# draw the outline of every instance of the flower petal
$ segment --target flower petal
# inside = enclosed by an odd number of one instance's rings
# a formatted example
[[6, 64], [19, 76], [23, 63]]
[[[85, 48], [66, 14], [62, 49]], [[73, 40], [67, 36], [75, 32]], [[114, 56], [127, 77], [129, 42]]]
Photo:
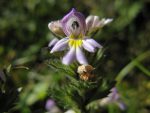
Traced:
[[86, 24], [87, 34], [94, 32], [99, 28], [98, 23], [99, 25], [99, 21], [100, 21], [98, 16], [91, 15], [87, 17], [86, 20]]
[[77, 60], [80, 64], [84, 64], [87, 65], [88, 63], [85, 57], [83, 52], [82, 51], [80, 47], [77, 47], [76, 50], [76, 56]]
[[101, 19], [97, 25], [100, 27], [102, 27], [112, 22], [114, 20], [111, 18], [107, 18], [109, 19], [102, 18], [104, 19]]
[[94, 27], [92, 28], [98, 27], [98, 22], [100, 21], [98, 16], [94, 16], [94, 19], [92, 27]]
[[95, 52], [95, 47], [88, 42], [89, 41], [83, 40], [83, 45], [84, 49], [85, 49], [90, 52]]
[[48, 47], [51, 47], [55, 45], [58, 41], [57, 37], [56, 39], [55, 37], [53, 40], [49, 42]]
[[104, 106], [110, 104], [111, 103], [111, 99], [109, 97], [106, 97], [102, 98], [99, 102], [100, 106]]
[[63, 31], [62, 25], [60, 21], [61, 20], [56, 20], [58, 21], [53, 21], [48, 24], [48, 27], [51, 31], [53, 33], [57, 36], [65, 36], [65, 33]]
[[65, 38], [64, 38], [58, 41], [56, 44], [59, 44], [65, 41], [68, 41], [69, 38], [67, 37]]
[[89, 38], [87, 38], [86, 41], [87, 42], [91, 44], [93, 46], [98, 48], [102, 48], [102, 46], [93, 39]]
[[87, 17], [86, 20], [86, 27], [88, 31], [91, 27], [92, 27], [94, 19], [94, 17], [95, 16], [91, 15]]
[[121, 110], [125, 110], [126, 109], [126, 105], [122, 102], [118, 102], [120, 101], [116, 102], [116, 103]]
[[59, 40], [52, 49], [50, 53], [57, 52], [55, 51], [60, 51], [66, 48], [68, 44], [68, 38], [64, 38], [60, 40]]
[[46, 103], [45, 108], [49, 111], [55, 106], [56, 106], [54, 101], [52, 99], [48, 99]]
[[63, 64], [68, 65], [73, 62], [76, 58], [75, 53], [76, 51], [74, 47], [70, 48], [69, 52], [63, 57], [62, 62]]
[[82, 13], [78, 12], [73, 8], [66, 16], [65, 15], [61, 21], [63, 28], [63, 30], [67, 36], [71, 35], [72, 34], [77, 36], [78, 35], [82, 33], [82, 34], [86, 34], [85, 33], [86, 28], [85, 19]]

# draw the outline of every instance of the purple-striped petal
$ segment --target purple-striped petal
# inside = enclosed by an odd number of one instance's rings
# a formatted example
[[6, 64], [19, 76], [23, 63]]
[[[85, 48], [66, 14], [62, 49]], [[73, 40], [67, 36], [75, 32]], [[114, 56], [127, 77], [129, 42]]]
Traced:
[[112, 22], [113, 20], [114, 19], [110, 18], [107, 19], [104, 18], [100, 20], [97, 25], [98, 27], [102, 27]]
[[92, 27], [94, 19], [94, 16], [91, 15], [87, 17], [86, 20], [86, 27], [88, 31], [91, 27]]
[[58, 36], [65, 36], [65, 33], [63, 31], [62, 25], [60, 21], [61, 20], [56, 20], [58, 21], [53, 21], [48, 24], [48, 28], [52, 31], [51, 32]]
[[76, 50], [76, 57], [77, 61], [81, 64], [83, 64], [87, 65], [88, 63], [85, 57], [83, 52], [82, 51], [80, 47], [77, 47]]
[[72, 34], [76, 36], [78, 36], [80, 34], [85, 34], [86, 26], [85, 22], [85, 18], [82, 13], [78, 12], [73, 8], [66, 16], [65, 15], [61, 21], [63, 28], [63, 30], [67, 36], [70, 36]]
[[69, 52], [63, 57], [62, 62], [63, 64], [68, 65], [73, 62], [76, 58], [75, 54], [76, 52], [75, 48], [73, 47], [71, 48], [70, 48]]
[[57, 37], [56, 39], [55, 37], [53, 40], [49, 42], [48, 47], [51, 47], [55, 45], [58, 41]]
[[99, 18], [100, 17], [91, 15], [86, 18], [86, 23], [87, 35], [90, 35], [90, 33], [94, 32], [100, 27], [98, 25], [100, 20], [99, 19]]
[[98, 16], [94, 16], [94, 19], [92, 27], [95, 28], [93, 27], [97, 27], [99, 21], [99, 17]]
[[88, 42], [89, 41], [83, 40], [83, 45], [84, 49], [85, 49], [90, 52], [95, 52], [95, 47]]
[[68, 41], [69, 38], [67, 37], [65, 38], [64, 38], [58, 41], [56, 44], [60, 44], [65, 41]]
[[93, 39], [89, 38], [86, 38], [88, 39], [84, 39], [93, 46], [98, 48], [102, 48], [102, 46]]
[[64, 38], [60, 40], [59, 40], [52, 49], [50, 53], [56, 52], [57, 51], [61, 51], [67, 47], [68, 45], [68, 38]]

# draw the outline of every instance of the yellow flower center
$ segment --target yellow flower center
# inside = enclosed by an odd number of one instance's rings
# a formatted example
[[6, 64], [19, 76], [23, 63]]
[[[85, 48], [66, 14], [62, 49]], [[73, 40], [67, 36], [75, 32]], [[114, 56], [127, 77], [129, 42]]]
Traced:
[[80, 47], [82, 44], [82, 40], [80, 39], [69, 39], [69, 46], [71, 46], [77, 48], [75, 47]]
[[82, 45], [82, 41], [83, 35], [81, 34], [77, 36], [74, 36], [73, 34], [71, 35], [70, 35], [69, 39], [70, 37], [69, 42], [69, 46], [76, 47], [74, 48], [79, 47]]

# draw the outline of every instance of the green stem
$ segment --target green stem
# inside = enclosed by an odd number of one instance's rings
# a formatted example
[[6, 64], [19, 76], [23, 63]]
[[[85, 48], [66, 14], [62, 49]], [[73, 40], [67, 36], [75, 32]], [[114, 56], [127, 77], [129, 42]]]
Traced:
[[137, 66], [137, 62], [141, 62], [146, 59], [150, 57], [150, 51], [147, 51], [137, 57], [124, 67], [119, 73], [116, 78], [117, 84], [119, 84], [126, 75], [136, 66]]

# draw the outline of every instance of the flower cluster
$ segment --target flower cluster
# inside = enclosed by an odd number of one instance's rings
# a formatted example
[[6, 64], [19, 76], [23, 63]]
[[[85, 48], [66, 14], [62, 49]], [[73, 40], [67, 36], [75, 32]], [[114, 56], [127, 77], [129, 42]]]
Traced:
[[61, 39], [61, 40], [56, 39], [52, 40], [49, 44], [49, 47], [52, 47], [50, 53], [55, 53], [53, 52], [61, 51], [66, 49], [70, 49], [69, 50], [62, 60], [62, 63], [68, 65], [74, 61], [75, 60], [76, 60], [81, 64], [88, 64], [88, 62], [83, 52], [83, 49], [87, 50], [89, 52], [95, 52], [96, 48], [102, 48], [102, 46], [93, 39], [90, 36], [90, 34], [96, 31], [100, 28], [109, 23], [113, 20], [111, 19], [104, 19], [100, 20], [98, 16], [89, 16], [85, 19], [84, 15], [73, 8], [71, 11], [60, 20], [51, 22], [48, 25], [49, 28], [55, 35], [60, 36], [66, 36], [66, 37]]

